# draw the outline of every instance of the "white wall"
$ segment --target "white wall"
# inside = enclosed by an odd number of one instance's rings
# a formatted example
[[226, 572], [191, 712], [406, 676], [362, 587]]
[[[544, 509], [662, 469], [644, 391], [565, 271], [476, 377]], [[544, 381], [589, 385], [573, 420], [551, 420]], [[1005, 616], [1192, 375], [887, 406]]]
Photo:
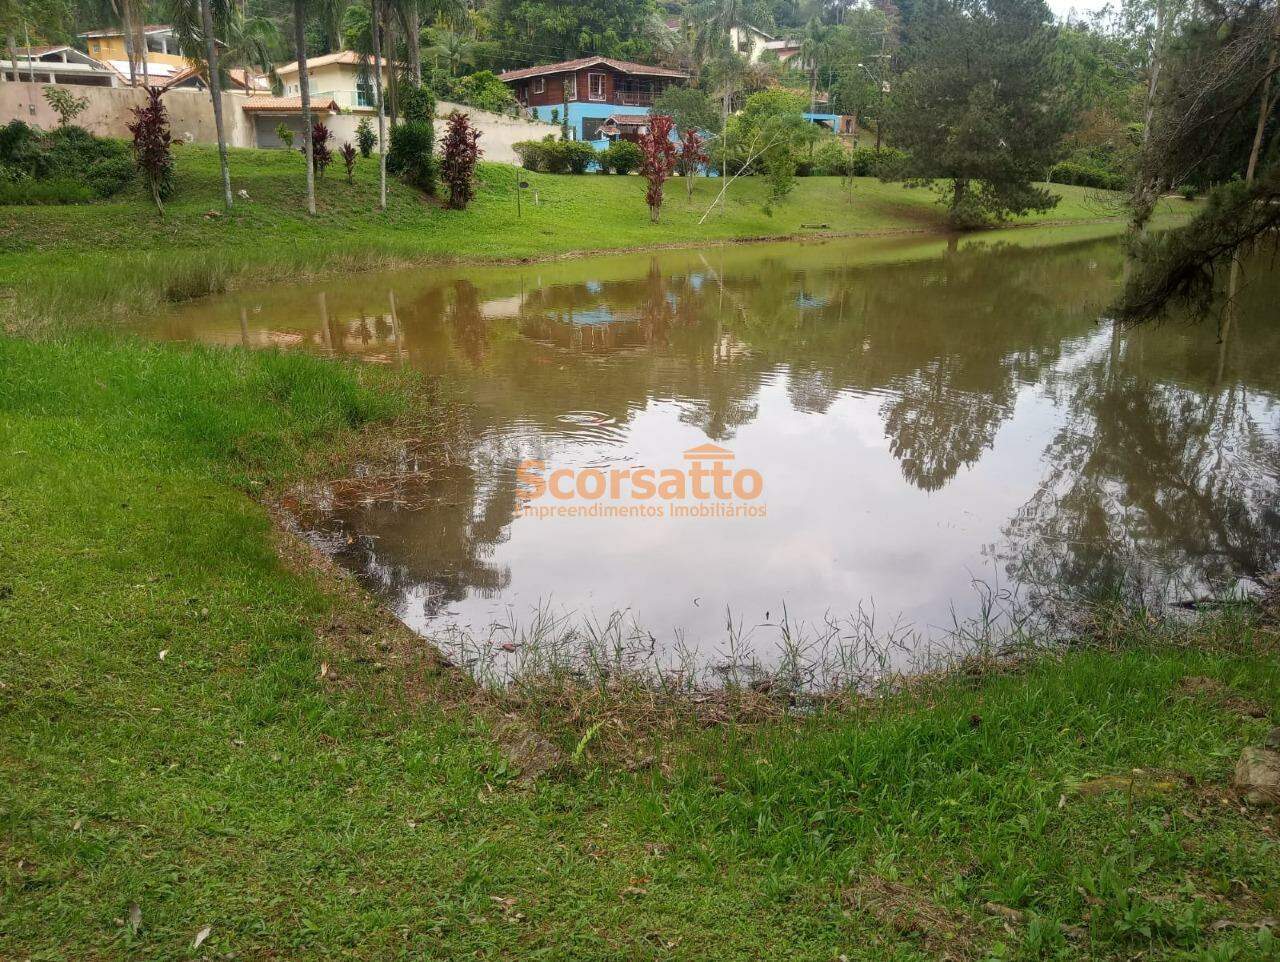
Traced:
[[[63, 88], [89, 100], [89, 107], [74, 120], [76, 124], [99, 136], [127, 139], [130, 135], [126, 125], [134, 119], [130, 109], [145, 102], [145, 91], [132, 87], [106, 88], [68, 85]], [[163, 101], [169, 114], [171, 131], [173, 138], [202, 143], [216, 143], [216, 134], [210, 97], [207, 91], [175, 89], [164, 94]], [[0, 83], [0, 125], [16, 118], [48, 130], [58, 125], [58, 117], [45, 100], [42, 91], [45, 84]], [[252, 126], [240, 107], [246, 95], [237, 92], [222, 94], [224, 121], [230, 146], [253, 146]]]
[[483, 150], [482, 159], [493, 162], [515, 164], [519, 161], [511, 147], [514, 143], [526, 140], [541, 139], [548, 134], [558, 134], [559, 126], [544, 122], [483, 111], [476, 108], [440, 100], [437, 104], [436, 138], [438, 142], [443, 138], [445, 130], [444, 120], [454, 109], [468, 115], [471, 122], [482, 133], [477, 145]]
[[[455, 109], [465, 113], [481, 132], [479, 143], [485, 160], [506, 163], [518, 162], [511, 145], [518, 141], [541, 138], [560, 129], [552, 124], [484, 111], [442, 100], [437, 106], [436, 139], [442, 139], [445, 128], [444, 118]], [[74, 122], [99, 136], [129, 139], [127, 124], [133, 119], [130, 108], [143, 104], [146, 95], [139, 87], [103, 88], [67, 86], [72, 93], [89, 98], [89, 106]], [[163, 101], [169, 113], [173, 138], [202, 143], [216, 143], [216, 132], [210, 98], [206, 91], [176, 89], [166, 92]], [[17, 118], [48, 130], [56, 126], [59, 118], [42, 96], [44, 84], [14, 83], [0, 83], [0, 125]], [[256, 147], [253, 119], [240, 108], [247, 95], [240, 92], [225, 92], [222, 96], [224, 122], [230, 147]], [[336, 147], [347, 141], [355, 142], [355, 129], [361, 118], [368, 115], [376, 130], [376, 114], [362, 110], [322, 117], [332, 132]], [[272, 128], [280, 121], [272, 119]]]

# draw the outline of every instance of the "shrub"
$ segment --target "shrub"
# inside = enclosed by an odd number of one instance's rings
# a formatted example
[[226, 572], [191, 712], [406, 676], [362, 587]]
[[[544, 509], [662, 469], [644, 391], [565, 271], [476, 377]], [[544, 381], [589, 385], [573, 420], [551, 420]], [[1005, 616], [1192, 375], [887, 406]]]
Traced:
[[353, 172], [356, 159], [358, 155], [357, 150], [350, 142], [344, 142], [339, 150], [339, 154], [344, 162], [346, 177], [349, 185], [353, 183]]
[[470, 122], [467, 115], [454, 110], [448, 117], [446, 134], [442, 147], [441, 174], [449, 189], [449, 208], [464, 209], [474, 196], [473, 175], [478, 158], [482, 152], [477, 144], [480, 133]]
[[78, 97], [69, 91], [55, 86], [45, 86], [43, 90], [43, 96], [53, 110], [58, 114], [60, 126], [65, 127], [89, 106], [89, 101], [88, 97]]
[[500, 113], [510, 110], [516, 101], [507, 85], [489, 70], [484, 70], [446, 82], [446, 89], [452, 99], [464, 104], [488, 111]]
[[894, 176], [895, 172], [903, 167], [907, 158], [906, 152], [895, 148], [884, 147], [878, 152], [872, 147], [858, 147], [851, 152], [849, 158], [849, 176], [870, 176], [888, 178]]
[[1197, 186], [1190, 184], [1184, 184], [1181, 189], [1180, 192], [1183, 199], [1189, 202], [1195, 200], [1199, 192]]
[[283, 121], [278, 124], [276, 131], [277, 136], [287, 149], [292, 149], [294, 142], [294, 131]]
[[116, 156], [100, 158], [91, 165], [84, 175], [84, 181], [96, 196], [103, 198], [113, 196], [132, 184], [136, 176], [136, 169], [132, 160], [126, 153]]
[[407, 85], [400, 95], [404, 121], [392, 128], [387, 156], [387, 170], [405, 181], [429, 194], [434, 194], [437, 167], [434, 155], [434, 123], [435, 99], [428, 87]]
[[170, 134], [167, 114], [161, 99], [163, 92], [159, 87], [146, 87], [147, 102], [142, 106], [131, 108], [136, 120], [127, 126], [133, 136], [133, 149], [137, 166], [147, 185], [158, 210], [163, 210], [162, 200], [171, 195], [173, 165]]
[[597, 159], [596, 151], [590, 143], [582, 141], [559, 141], [556, 146], [558, 151], [562, 153], [564, 166], [573, 174], [583, 175]]
[[328, 145], [332, 134], [324, 123], [317, 121], [313, 123], [312, 134], [312, 156], [314, 168], [318, 176], [322, 178], [327, 167], [332, 162], [332, 153]]
[[649, 208], [652, 223], [658, 223], [664, 198], [663, 185], [676, 167], [677, 149], [670, 136], [673, 129], [673, 123], [670, 117], [665, 115], [652, 115], [646, 131], [640, 138], [639, 144], [643, 157], [641, 173], [647, 181], [646, 202]]
[[852, 167], [852, 154], [839, 139], [832, 138], [823, 141], [815, 150], [813, 155], [811, 174], [818, 176], [837, 176], [846, 177], [851, 175]]
[[643, 160], [643, 153], [637, 143], [620, 139], [613, 142], [599, 154], [599, 163], [603, 174], [611, 171], [619, 175], [627, 175], [638, 169]]
[[1053, 166], [1049, 173], [1049, 182], [1054, 183], [1120, 191], [1125, 190], [1128, 185], [1127, 179], [1124, 175], [1098, 167], [1071, 161], [1063, 161]]
[[27, 177], [9, 181], [0, 180], [0, 205], [50, 205], [87, 203], [93, 199], [93, 191], [85, 184], [77, 180], [61, 176], [47, 179], [38, 179]]
[[365, 117], [361, 119], [356, 128], [356, 144], [362, 157], [366, 158], [370, 157], [373, 150], [377, 143], [377, 137], [369, 118]]
[[512, 145], [513, 150], [519, 158], [523, 168], [530, 171], [543, 172], [547, 171], [547, 144], [554, 142], [549, 134], [545, 140], [533, 140], [517, 142]]
[[45, 177], [51, 172], [51, 159], [41, 131], [19, 120], [13, 120], [0, 129], [0, 163], [31, 177]]
[[[22, 203], [71, 203], [93, 198], [111, 196], [127, 186], [133, 179], [134, 168], [128, 147], [122, 141], [98, 138], [78, 126], [62, 126], [46, 134], [17, 120], [0, 129], [0, 163], [8, 172], [4, 179], [9, 182], [24, 179], [60, 182], [61, 186], [46, 189], [28, 188], [25, 196], [40, 198]], [[66, 183], [79, 183], [85, 190], [73, 191], [66, 188]]]

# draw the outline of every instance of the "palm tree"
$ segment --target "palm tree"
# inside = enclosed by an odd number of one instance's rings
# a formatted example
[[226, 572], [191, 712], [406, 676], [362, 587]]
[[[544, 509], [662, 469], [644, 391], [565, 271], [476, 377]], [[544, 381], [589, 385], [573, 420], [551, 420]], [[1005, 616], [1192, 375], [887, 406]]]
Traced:
[[474, 37], [454, 30], [446, 26], [429, 29], [432, 45], [424, 52], [438, 63], [442, 63], [451, 77], [457, 77], [465, 66], [475, 66], [479, 59], [492, 53], [496, 46], [491, 42], [478, 40]]
[[247, 16], [237, 8], [232, 8], [226, 27], [227, 44], [220, 60], [229, 66], [238, 66], [244, 71], [246, 91], [252, 93], [253, 70], [258, 67], [264, 76], [270, 76], [272, 71], [273, 51], [279, 48], [281, 38], [275, 21], [265, 17]]
[[800, 44], [799, 57], [800, 65], [806, 69], [809, 75], [810, 97], [811, 110], [816, 110], [817, 74], [819, 61], [827, 55], [830, 40], [830, 30], [823, 26], [816, 15], [808, 21]]
[[[194, 6], [191, 0], [172, 0], [169, 5], [170, 21], [183, 49], [192, 52], [199, 49], [202, 41], [204, 52], [203, 65], [205, 70], [213, 109], [225, 206], [229, 211], [233, 204], [230, 181], [222, 102], [222, 87], [214, 22], [214, 3], [218, 4], [218, 20], [225, 23], [229, 15], [226, 0], [195, 0]], [[199, 64], [199, 57], [192, 57]]]
[[310, 106], [309, 78], [307, 64], [306, 38], [307, 0], [294, 0], [294, 37], [298, 71], [300, 101], [303, 125], [303, 138], [306, 163], [306, 184], [308, 213], [314, 217], [316, 212], [312, 116]]
[[421, 84], [421, 20], [419, 8], [419, 0], [387, 0], [405, 35], [405, 43], [410, 75], [415, 86]]
[[378, 113], [379, 184], [380, 188], [379, 199], [379, 209], [386, 210], [386, 128], [382, 86], [382, 46], [379, 5], [378, 0], [371, 0], [371, 27], [375, 84], [375, 94]]

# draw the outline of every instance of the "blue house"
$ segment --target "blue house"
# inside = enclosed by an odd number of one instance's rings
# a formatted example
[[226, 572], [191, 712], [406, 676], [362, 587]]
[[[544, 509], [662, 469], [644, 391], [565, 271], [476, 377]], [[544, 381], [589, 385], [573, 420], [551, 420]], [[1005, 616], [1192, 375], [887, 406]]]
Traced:
[[[600, 131], [612, 119], [647, 115], [656, 98], [669, 86], [686, 82], [689, 75], [683, 71], [594, 56], [564, 62], [504, 72], [499, 76], [509, 87], [521, 105], [540, 120], [551, 122], [567, 121], [573, 138], [601, 144], [611, 136], [617, 136], [616, 123], [608, 135]], [[622, 127], [634, 127], [638, 121], [622, 120]]]

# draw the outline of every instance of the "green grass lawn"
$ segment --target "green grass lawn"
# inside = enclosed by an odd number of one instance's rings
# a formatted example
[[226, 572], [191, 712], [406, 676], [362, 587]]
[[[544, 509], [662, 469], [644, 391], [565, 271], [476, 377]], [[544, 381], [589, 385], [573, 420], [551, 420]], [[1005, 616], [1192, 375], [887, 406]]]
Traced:
[[[697, 178], [692, 204], [680, 179], [670, 180], [661, 224], [650, 224], [640, 177], [523, 174], [529, 184], [517, 216], [515, 167], [482, 163], [477, 199], [465, 212], [450, 211], [391, 179], [386, 212], [376, 212], [377, 166], [373, 158], [358, 161], [354, 183], [348, 186], [339, 163], [318, 184], [318, 216], [305, 214], [304, 164], [295, 151], [231, 150], [232, 187], [249, 195], [223, 214], [215, 150], [203, 145], [178, 146], [174, 195], [161, 218], [140, 188], [107, 202], [60, 207], [0, 207], [0, 319], [12, 325], [39, 319], [79, 317], [94, 321], [233, 286], [331, 271], [411, 264], [430, 260], [539, 258], [575, 252], [811, 234], [943, 229], [943, 212], [933, 191], [859, 177], [848, 191], [838, 178], [799, 178], [791, 195], [766, 214], [766, 185], [755, 178], [741, 178], [730, 187], [727, 201], [700, 226], [697, 222], [720, 188], [716, 179]], [[1114, 194], [1060, 185], [1061, 203], [1052, 212], [1025, 221], [1075, 222], [1120, 217]]]

